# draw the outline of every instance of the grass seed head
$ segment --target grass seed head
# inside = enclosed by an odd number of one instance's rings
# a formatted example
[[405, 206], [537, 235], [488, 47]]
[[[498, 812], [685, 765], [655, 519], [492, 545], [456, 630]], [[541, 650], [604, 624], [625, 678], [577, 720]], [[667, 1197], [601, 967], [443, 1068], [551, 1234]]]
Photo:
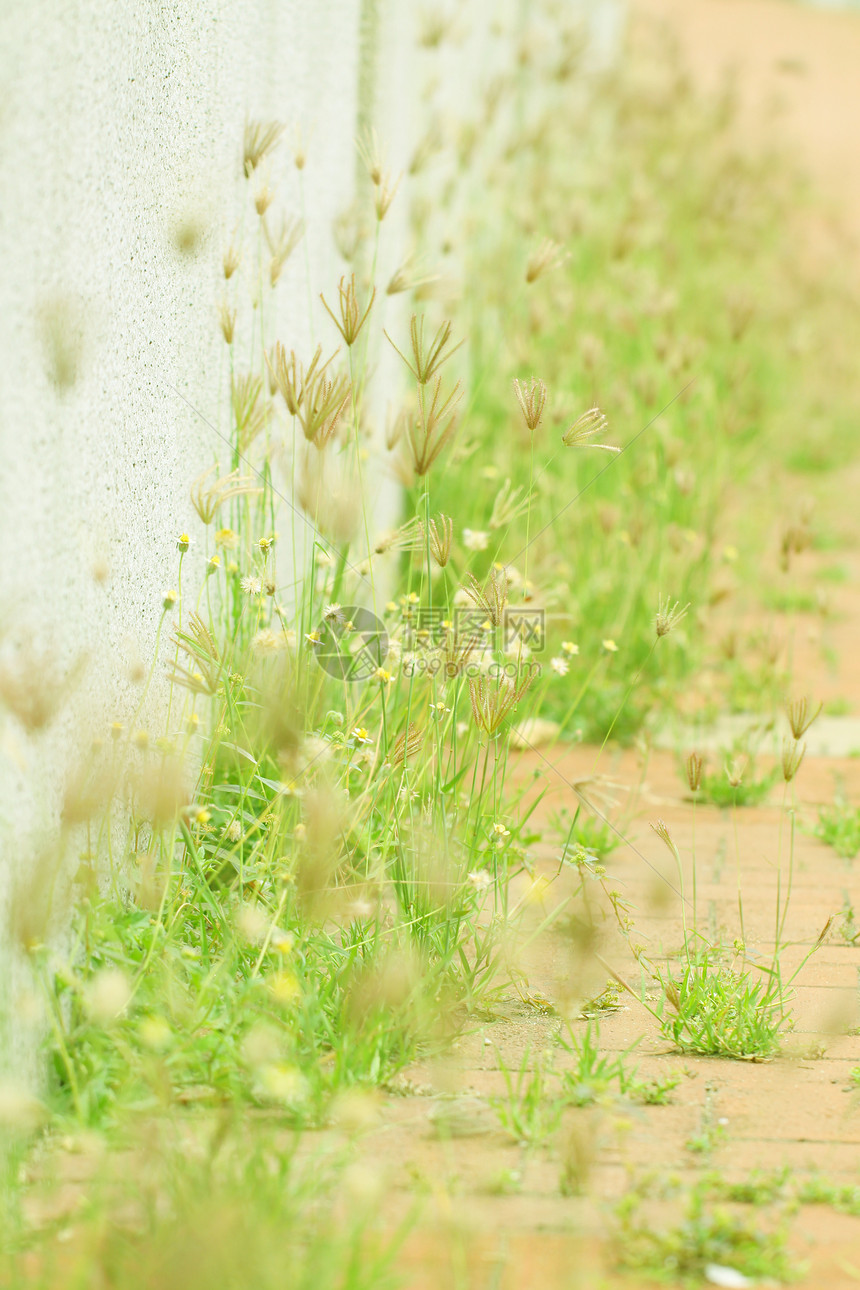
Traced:
[[338, 317], [334, 312], [321, 293], [320, 298], [326, 310], [349, 348], [355, 343], [368, 317], [376, 296], [375, 286], [363, 314], [358, 303], [355, 276], [353, 272], [348, 283], [345, 277], [341, 277], [338, 288]]
[[245, 175], [248, 179], [262, 161], [276, 146], [284, 130], [284, 125], [276, 121], [264, 122], [249, 120], [245, 126], [243, 142], [243, 166]]
[[567, 431], [562, 435], [562, 442], [565, 446], [574, 447], [588, 447], [601, 449], [616, 454], [620, 453], [621, 449], [613, 445], [591, 442], [595, 435], [603, 433], [608, 425], [608, 420], [598, 407], [593, 407], [581, 415]]
[[384, 333], [420, 385], [426, 385], [442, 366], [463, 345], [463, 340], [449, 348], [452, 326], [450, 321], [443, 322], [438, 329], [432, 341], [427, 343], [424, 333], [426, 320], [425, 316], [413, 315], [410, 324], [410, 336], [412, 352], [412, 361], [404, 355], [391, 339], [387, 332]]
[[446, 567], [450, 558], [453, 538], [453, 519], [441, 513], [429, 521], [429, 530], [428, 541], [431, 556], [440, 569]]
[[225, 342], [230, 346], [233, 342], [235, 333], [236, 311], [230, 309], [226, 302], [222, 302], [219, 307], [219, 322]]
[[241, 476], [237, 469], [207, 485], [207, 481], [218, 468], [217, 462], [200, 475], [191, 487], [191, 502], [202, 522], [207, 525], [213, 523], [221, 506], [232, 498], [243, 495], [258, 495], [262, 490], [250, 476]]
[[800, 740], [820, 714], [823, 708], [823, 700], [812, 713], [811, 704], [808, 697], [804, 696], [799, 699], [786, 701], [786, 711], [792, 734], [795, 740]]
[[782, 771], [784, 780], [787, 784], [792, 781], [798, 772], [806, 751], [806, 745], [796, 740], [785, 739], [783, 743], [782, 756]]
[[547, 388], [543, 381], [535, 378], [523, 382], [515, 378], [513, 384], [516, 397], [518, 401], [529, 433], [533, 435], [541, 421], [546, 403], [547, 395]]
[[658, 601], [658, 606], [654, 621], [655, 632], [658, 638], [666, 636], [676, 628], [686, 615], [689, 608], [689, 604], [682, 607], [678, 601], [671, 603], [669, 597], [659, 596]]
[[704, 760], [698, 752], [693, 751], [688, 756], [685, 763], [686, 774], [689, 787], [692, 793], [697, 793], [699, 789], [701, 782], [704, 764]]
[[285, 216], [276, 230], [272, 229], [267, 220], [263, 222], [264, 233], [271, 255], [269, 278], [271, 287], [275, 286], [285, 265], [304, 235], [304, 223], [300, 218]]
[[557, 269], [565, 262], [568, 257], [559, 243], [547, 237], [530, 255], [527, 262], [525, 276], [526, 283], [531, 284], [543, 276]]
[[225, 280], [229, 280], [233, 275], [238, 267], [241, 259], [241, 253], [232, 243], [224, 253], [222, 259], [222, 267]]
[[408, 439], [413, 469], [418, 477], [425, 476], [450, 440], [456, 427], [456, 408], [463, 392], [458, 380], [446, 397], [441, 397], [442, 378], [437, 376], [432, 397], [429, 402], [421, 400], [416, 420], [411, 421], [408, 427]]

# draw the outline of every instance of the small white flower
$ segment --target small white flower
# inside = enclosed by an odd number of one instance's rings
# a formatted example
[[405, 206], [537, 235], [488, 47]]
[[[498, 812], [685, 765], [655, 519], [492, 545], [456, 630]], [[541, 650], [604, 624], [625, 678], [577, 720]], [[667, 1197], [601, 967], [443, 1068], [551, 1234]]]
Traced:
[[491, 879], [489, 874], [485, 871], [475, 871], [468, 874], [468, 881], [473, 888], [477, 891], [485, 891], [491, 884]]
[[249, 595], [259, 595], [262, 590], [262, 584], [260, 579], [254, 576], [246, 576], [241, 579], [240, 584], [241, 590]]
[[570, 656], [579, 655], [579, 645], [571, 641], [563, 641], [561, 645], [562, 652]]
[[473, 530], [466, 528], [463, 531], [463, 543], [466, 549], [472, 551], [482, 551], [487, 548], [489, 541], [489, 535], [487, 531]]
[[550, 665], [555, 673], [560, 676], [565, 676], [569, 670], [569, 665], [566, 659], [560, 656], [550, 659]]

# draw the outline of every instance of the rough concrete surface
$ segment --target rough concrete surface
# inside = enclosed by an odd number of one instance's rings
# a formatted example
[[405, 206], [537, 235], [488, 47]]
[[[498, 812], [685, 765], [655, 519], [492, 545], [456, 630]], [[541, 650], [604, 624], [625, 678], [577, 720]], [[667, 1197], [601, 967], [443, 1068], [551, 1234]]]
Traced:
[[[360, 0], [327, 0], [308, 11], [299, 0], [197, 0], [193, 5], [9, 2], [0, 16], [0, 389], [0, 663], [11, 684], [43, 686], [85, 656], [84, 676], [52, 721], [31, 735], [9, 714], [0, 714], [0, 912], [5, 926], [11, 890], [54, 825], [65, 777], [79, 747], [104, 734], [111, 721], [128, 720], [139, 693], [127, 676], [130, 661], [152, 658], [164, 589], [177, 583], [177, 534], [194, 530], [188, 485], [225, 448], [210, 425], [223, 426], [227, 375], [216, 310], [222, 291], [221, 256], [247, 201], [241, 161], [243, 124], [249, 117], [300, 125], [307, 141], [305, 188], [308, 258], [315, 291], [331, 287], [340, 272], [330, 225], [354, 194]], [[310, 343], [304, 253], [294, 256], [278, 285], [276, 335], [303, 352]], [[299, 185], [288, 146], [274, 156], [271, 178], [298, 214]], [[184, 575], [194, 579], [201, 551], [191, 548]], [[163, 697], [154, 685], [152, 713]]]

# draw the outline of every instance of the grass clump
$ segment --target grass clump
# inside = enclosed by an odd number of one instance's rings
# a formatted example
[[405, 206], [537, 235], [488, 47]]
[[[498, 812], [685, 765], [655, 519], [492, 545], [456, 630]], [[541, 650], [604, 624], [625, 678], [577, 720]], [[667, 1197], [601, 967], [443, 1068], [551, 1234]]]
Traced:
[[662, 1030], [680, 1052], [729, 1057], [748, 1060], [765, 1060], [778, 1052], [784, 1031], [790, 1026], [789, 1001], [780, 981], [773, 976], [753, 977], [750, 971], [737, 971], [720, 963], [712, 949], [704, 948], [691, 954], [680, 975], [660, 972], [658, 976], [667, 1006], [660, 1018]]
[[819, 810], [818, 819], [813, 828], [814, 835], [831, 847], [844, 859], [854, 859], [860, 850], [860, 807], [853, 807], [840, 795], [831, 807], [824, 807]]
[[749, 1278], [771, 1278], [784, 1283], [801, 1275], [788, 1247], [788, 1227], [784, 1211], [778, 1210], [763, 1217], [760, 1203], [752, 1215], [742, 1211], [737, 1204], [723, 1202], [708, 1176], [700, 1179], [680, 1198], [678, 1185], [664, 1187], [662, 1195], [682, 1211], [679, 1222], [661, 1224], [646, 1201], [661, 1193], [657, 1181], [651, 1176], [629, 1190], [615, 1209], [619, 1262], [626, 1268], [654, 1279], [689, 1286], [718, 1282], [719, 1272], [731, 1270]]
[[[32, 1239], [22, 1218], [4, 1229], [4, 1284], [15, 1290], [39, 1286], [65, 1290], [96, 1282], [131, 1288], [155, 1285], [196, 1290], [215, 1285], [238, 1289], [251, 1283], [266, 1288], [284, 1285], [284, 1268], [289, 1267], [289, 1285], [308, 1290], [322, 1285], [344, 1290], [369, 1290], [399, 1284], [391, 1268], [405, 1231], [393, 1224], [383, 1236], [376, 1222], [382, 1179], [351, 1164], [348, 1151], [300, 1153], [295, 1136], [231, 1117], [189, 1127], [148, 1121], [124, 1139], [122, 1152], [107, 1157], [98, 1140], [80, 1141], [73, 1160], [78, 1193], [70, 1200], [68, 1183], [44, 1170], [34, 1185], [51, 1217], [35, 1255], [28, 1248]], [[80, 1179], [86, 1174], [86, 1202]]]

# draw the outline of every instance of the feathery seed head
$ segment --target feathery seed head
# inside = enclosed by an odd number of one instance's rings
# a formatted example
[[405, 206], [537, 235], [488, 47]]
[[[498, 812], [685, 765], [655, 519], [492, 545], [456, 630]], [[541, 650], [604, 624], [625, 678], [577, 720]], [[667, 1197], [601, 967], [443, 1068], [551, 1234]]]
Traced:
[[276, 121], [265, 123], [257, 121], [248, 121], [245, 126], [243, 142], [243, 162], [245, 177], [250, 178], [251, 174], [259, 165], [265, 156], [275, 148], [284, 130], [284, 126]]
[[785, 739], [783, 743], [782, 756], [782, 771], [784, 780], [787, 784], [792, 781], [798, 772], [806, 751], [806, 745], [796, 740]]
[[547, 388], [543, 381], [533, 377], [527, 383], [514, 379], [514, 390], [521, 409], [528, 430], [532, 435], [538, 427], [542, 418], [547, 398]]
[[555, 270], [563, 264], [568, 257], [561, 245], [550, 238], [546, 238], [536, 250], [532, 252], [528, 259], [526, 268], [525, 279], [527, 283], [531, 284], [544, 275]]
[[658, 606], [654, 621], [655, 632], [658, 638], [665, 636], [675, 629], [685, 616], [689, 608], [689, 604], [683, 607], [680, 606], [680, 602], [671, 603], [668, 597], [664, 598], [662, 594], [658, 599]]
[[326, 310], [338, 329], [348, 348], [354, 344], [368, 317], [376, 296], [375, 286], [363, 315], [358, 302], [356, 289], [355, 274], [353, 273], [348, 283], [345, 276], [341, 277], [338, 288], [339, 300], [338, 307], [339, 317], [335, 315], [321, 293], [320, 298]]
[[685, 764], [687, 779], [690, 790], [694, 793], [698, 792], [701, 782], [704, 764], [704, 760], [698, 752], [692, 751], [687, 758]]
[[599, 408], [595, 407], [583, 413], [563, 435], [562, 442], [565, 446], [598, 448], [614, 453], [620, 453], [620, 449], [613, 445], [591, 442], [594, 436], [603, 432], [608, 424], [606, 417]]
[[440, 568], [445, 568], [450, 558], [453, 536], [453, 519], [441, 513], [429, 521], [429, 533], [428, 538], [430, 553], [433, 559]]
[[800, 699], [787, 701], [786, 710], [791, 730], [795, 740], [800, 740], [820, 714], [823, 707], [823, 702], [819, 703], [818, 707], [810, 716], [811, 706], [808, 697], [804, 696]]

